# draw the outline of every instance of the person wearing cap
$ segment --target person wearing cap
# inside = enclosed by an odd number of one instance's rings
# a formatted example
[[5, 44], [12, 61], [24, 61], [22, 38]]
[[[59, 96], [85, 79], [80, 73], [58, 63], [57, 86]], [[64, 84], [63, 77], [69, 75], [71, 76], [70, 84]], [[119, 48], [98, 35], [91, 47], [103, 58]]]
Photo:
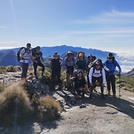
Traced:
[[54, 52], [53, 58], [52, 58], [50, 62], [51, 72], [51, 79], [52, 83], [51, 83], [53, 88], [54, 87], [57, 85], [61, 86], [61, 80], [60, 79], [61, 75], [61, 71], [62, 61], [59, 57], [58, 52]]
[[74, 88], [73, 92], [77, 99], [78, 98], [82, 98], [80, 99], [84, 98], [84, 94], [88, 92], [88, 87], [87, 83], [83, 74], [83, 71], [80, 69], [78, 69], [76, 75], [76, 76], [70, 78], [70, 80], [74, 82]]
[[66, 68], [66, 76], [67, 88], [69, 88], [71, 86], [70, 77], [72, 77], [75, 65], [75, 61], [73, 52], [72, 51], [68, 51], [66, 55], [65, 61], [64, 64], [66, 65], [64, 65]]
[[44, 64], [41, 62], [44, 61], [43, 55], [41, 51], [39, 50], [41, 49], [40, 46], [37, 46], [32, 52], [33, 65], [34, 69], [34, 74], [36, 78], [38, 78], [37, 73], [37, 68], [39, 65], [42, 69], [42, 77], [44, 74], [45, 67]]
[[29, 65], [29, 61], [31, 58], [32, 53], [31, 50], [31, 44], [29, 43], [27, 43], [25, 48], [24, 48], [20, 51], [20, 55], [21, 59], [20, 61], [22, 69], [21, 78], [22, 79], [26, 79], [27, 75], [27, 73]]
[[103, 100], [104, 96], [104, 86], [106, 82], [105, 73], [105, 71], [101, 64], [103, 64], [99, 61], [96, 61], [95, 66], [90, 69], [89, 74], [90, 88], [90, 98], [92, 98], [93, 89], [96, 87], [96, 80], [98, 82], [101, 90], [101, 97]]
[[115, 77], [115, 72], [116, 66], [119, 70], [119, 75], [121, 72], [121, 68], [119, 64], [115, 59], [114, 55], [111, 53], [109, 53], [107, 57], [107, 59], [104, 64], [105, 66], [104, 67], [106, 71], [106, 77], [107, 85], [108, 95], [110, 95], [111, 86], [110, 88], [111, 85], [112, 87], [113, 97], [116, 97], [116, 92]]
[[81, 69], [83, 72], [84, 73], [86, 69], [86, 63], [85, 56], [84, 52], [78, 52], [78, 54], [76, 62], [76, 67], [77, 69]]

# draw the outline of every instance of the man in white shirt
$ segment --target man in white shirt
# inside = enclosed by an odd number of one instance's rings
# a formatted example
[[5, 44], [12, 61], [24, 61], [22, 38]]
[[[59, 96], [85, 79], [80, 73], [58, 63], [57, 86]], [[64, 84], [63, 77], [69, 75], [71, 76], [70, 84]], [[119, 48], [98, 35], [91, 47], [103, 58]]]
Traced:
[[101, 89], [101, 98], [104, 98], [104, 86], [106, 82], [105, 73], [105, 71], [103, 67], [102, 68], [102, 63], [100, 61], [96, 61], [95, 66], [90, 69], [89, 76], [90, 85], [91, 87], [90, 98], [92, 98], [92, 94], [93, 90], [96, 86], [96, 82], [97, 80], [99, 84]]
[[22, 69], [21, 79], [26, 79], [27, 75], [27, 73], [29, 65], [29, 60], [31, 57], [32, 53], [30, 49], [31, 49], [31, 45], [32, 44], [28, 43], [26, 44], [26, 48], [23, 48], [20, 53], [20, 57], [21, 57], [20, 61]]

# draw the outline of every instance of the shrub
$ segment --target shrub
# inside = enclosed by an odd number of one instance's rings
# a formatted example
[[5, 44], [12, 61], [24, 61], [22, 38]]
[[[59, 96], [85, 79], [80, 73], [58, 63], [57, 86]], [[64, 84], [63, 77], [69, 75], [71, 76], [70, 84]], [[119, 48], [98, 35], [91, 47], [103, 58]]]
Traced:
[[32, 111], [30, 104], [29, 98], [28, 98], [26, 93], [23, 89], [21, 85], [20, 87], [20, 83], [16, 83], [18, 84], [14, 84], [6, 88], [5, 89], [0, 95], [0, 119], [2, 124], [5, 125], [11, 125], [15, 123], [16, 121], [17, 123], [18, 124], [23, 123], [28, 120]]

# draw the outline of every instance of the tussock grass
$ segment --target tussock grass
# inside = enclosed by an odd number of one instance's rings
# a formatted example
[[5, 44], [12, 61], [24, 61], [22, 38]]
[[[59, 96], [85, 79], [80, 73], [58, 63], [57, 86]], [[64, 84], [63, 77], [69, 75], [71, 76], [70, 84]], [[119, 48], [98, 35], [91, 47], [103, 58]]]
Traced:
[[56, 119], [59, 117], [59, 112], [61, 111], [61, 107], [59, 103], [60, 102], [57, 102], [54, 98], [50, 97], [43, 97], [39, 99], [38, 115], [38, 116], [41, 121], [46, 121], [50, 120], [48, 121]]
[[14, 72], [22, 70], [21, 69], [21, 67], [19, 66], [6, 66], [6, 72]]
[[2, 66], [0, 66], [0, 74], [4, 74], [2, 73], [6, 72], [6, 67]]
[[0, 83], [0, 93], [4, 91], [5, 86], [4, 83]]
[[14, 84], [6, 88], [5, 89], [0, 95], [0, 120], [2, 125], [12, 125], [15, 123], [13, 122], [21, 123], [25, 122], [25, 120], [29, 119], [30, 115], [32, 111], [31, 105], [28, 97], [27, 96], [26, 92], [24, 91], [21, 85], [23, 84], [21, 83], [16, 83], [18, 84]]

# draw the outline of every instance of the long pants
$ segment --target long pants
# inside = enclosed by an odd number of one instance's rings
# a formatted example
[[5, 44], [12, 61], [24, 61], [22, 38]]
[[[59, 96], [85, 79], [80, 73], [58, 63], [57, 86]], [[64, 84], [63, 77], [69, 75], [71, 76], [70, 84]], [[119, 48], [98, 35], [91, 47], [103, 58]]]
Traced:
[[27, 75], [28, 68], [29, 64], [27, 63], [21, 63], [22, 70], [21, 79], [26, 79]]
[[54, 87], [56, 84], [60, 84], [61, 85], [60, 75], [61, 77], [60, 72], [60, 70], [52, 70], [51, 79], [52, 83], [51, 83]]
[[100, 86], [102, 96], [104, 92], [104, 87], [102, 85], [102, 77], [92, 77], [92, 80], [93, 86], [91, 86], [91, 95], [93, 91], [93, 90], [96, 86], [96, 82], [97, 80]]
[[107, 89], [110, 93], [111, 87], [112, 85], [112, 91], [114, 95], [116, 92], [115, 79], [115, 75], [106, 75], [107, 85]]
[[34, 71], [34, 75], [37, 76], [37, 68], [38, 66], [42, 67], [42, 76], [43, 74], [45, 69], [44, 65], [40, 62], [37, 63], [33, 62]]

